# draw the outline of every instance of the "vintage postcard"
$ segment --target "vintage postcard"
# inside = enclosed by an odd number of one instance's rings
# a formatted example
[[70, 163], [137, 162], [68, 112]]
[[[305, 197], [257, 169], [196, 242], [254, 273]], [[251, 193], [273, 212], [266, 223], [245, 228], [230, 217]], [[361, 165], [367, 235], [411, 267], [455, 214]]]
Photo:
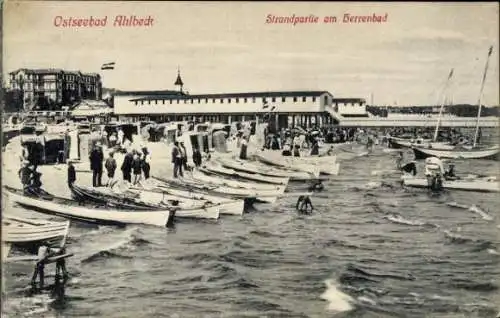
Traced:
[[499, 4], [494, 2], [455, 3], [309, 2], [4, 1], [2, 8], [2, 242], [2, 317], [483, 317], [500, 317], [499, 129]]

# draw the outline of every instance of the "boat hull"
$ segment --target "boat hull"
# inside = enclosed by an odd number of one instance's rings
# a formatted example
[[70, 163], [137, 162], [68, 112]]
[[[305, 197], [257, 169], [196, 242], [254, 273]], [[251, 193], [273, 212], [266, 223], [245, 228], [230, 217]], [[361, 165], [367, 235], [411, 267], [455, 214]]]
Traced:
[[277, 177], [285, 177], [289, 178], [289, 181], [302, 181], [314, 179], [315, 177], [311, 174], [307, 172], [294, 171], [290, 170], [285, 170], [285, 168], [276, 167], [272, 167], [263, 163], [257, 162], [250, 162], [242, 160], [236, 160], [222, 159], [218, 161], [225, 167], [239, 171], [250, 173], [255, 173], [257, 170], [259, 174], [266, 176]]
[[416, 159], [424, 159], [430, 157], [437, 157], [443, 159], [496, 159], [500, 151], [500, 147], [496, 146], [490, 148], [478, 150], [447, 150], [433, 149], [429, 149], [418, 147], [413, 147], [414, 154]]
[[289, 177], [278, 177], [264, 176], [255, 171], [253, 174], [244, 172], [239, 172], [232, 169], [225, 168], [221, 166], [208, 165], [200, 169], [203, 173], [218, 175], [237, 180], [245, 182], [252, 182], [264, 184], [281, 185], [288, 185]]
[[[497, 180], [477, 179], [466, 179], [462, 180], [452, 180], [454, 181], [446, 180], [443, 181], [443, 189], [454, 190], [468, 191], [481, 192], [500, 192], [500, 185]], [[403, 185], [408, 187], [423, 188], [428, 188], [428, 182], [426, 178], [403, 177]]]
[[80, 221], [105, 225], [145, 224], [165, 227], [171, 212], [170, 210], [156, 211], [115, 210], [107, 208], [91, 208], [83, 206], [79, 206], [77, 202], [67, 199], [54, 197], [54, 200], [45, 200], [40, 198], [25, 196], [22, 192], [7, 188], [5, 192], [13, 201], [22, 206], [29, 209], [46, 214], [60, 216], [69, 219]]
[[229, 215], [242, 215], [244, 212], [244, 200], [235, 200], [222, 197], [213, 196], [194, 192], [171, 188], [163, 187], [156, 185], [152, 187], [147, 189], [137, 189], [145, 191], [143, 192], [156, 193], [161, 195], [165, 194], [175, 196], [181, 200], [184, 198], [188, 200], [201, 201], [199, 200], [205, 201], [216, 204], [219, 204], [220, 209], [219, 212], [220, 214]]

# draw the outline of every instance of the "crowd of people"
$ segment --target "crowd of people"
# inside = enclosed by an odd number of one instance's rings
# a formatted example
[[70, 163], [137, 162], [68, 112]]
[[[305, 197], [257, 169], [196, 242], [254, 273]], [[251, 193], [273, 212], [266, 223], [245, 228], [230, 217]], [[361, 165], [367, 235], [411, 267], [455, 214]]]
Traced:
[[[127, 181], [133, 185], [138, 184], [142, 179], [146, 180], [150, 178], [151, 160], [151, 154], [146, 146], [142, 145], [139, 149], [128, 148], [122, 162], [120, 169], [122, 172], [123, 180]], [[92, 183], [94, 187], [99, 187], [103, 186], [102, 177], [104, 168], [106, 169], [107, 177], [107, 181], [106, 186], [111, 186], [116, 182], [115, 174], [118, 166], [115, 158], [114, 157], [114, 150], [110, 151], [107, 158], [104, 161], [103, 145], [97, 142], [89, 155], [90, 167], [92, 171]]]

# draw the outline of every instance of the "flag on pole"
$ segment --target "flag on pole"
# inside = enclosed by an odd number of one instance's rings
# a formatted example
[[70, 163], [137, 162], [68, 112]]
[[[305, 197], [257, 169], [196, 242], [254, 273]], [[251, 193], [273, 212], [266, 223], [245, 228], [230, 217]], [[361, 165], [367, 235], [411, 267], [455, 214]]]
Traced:
[[448, 79], [452, 79], [451, 78], [453, 75], [454, 69], [452, 68], [449, 75]]
[[115, 62], [110, 62], [112, 63], [106, 63], [101, 66], [101, 70], [113, 70], [115, 66]]

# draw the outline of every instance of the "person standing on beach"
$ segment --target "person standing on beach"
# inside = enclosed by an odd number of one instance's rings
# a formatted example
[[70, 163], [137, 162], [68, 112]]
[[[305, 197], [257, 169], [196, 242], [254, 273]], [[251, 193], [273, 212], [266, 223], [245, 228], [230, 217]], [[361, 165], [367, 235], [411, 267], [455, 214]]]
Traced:
[[69, 189], [70, 187], [71, 189], [73, 185], [76, 180], [76, 171], [72, 160], [68, 160], [67, 179]]
[[147, 147], [143, 146], [142, 149], [143, 154], [142, 155], [142, 172], [143, 170], [145, 180], [149, 179], [150, 175], [150, 171], [151, 155]]
[[239, 159], [243, 160], [247, 160], [247, 140], [246, 136], [243, 136], [241, 143]]
[[202, 157], [201, 152], [197, 149], [199, 148], [194, 148], [193, 153], [193, 161], [196, 167], [200, 167], [202, 163]]
[[18, 172], [18, 174], [21, 180], [21, 182], [23, 186], [23, 190], [24, 194], [28, 194], [29, 193], [29, 189], [33, 174], [33, 170], [31, 170], [29, 166], [30, 162], [26, 160], [25, 159], [21, 168]]
[[96, 187], [100, 187], [102, 182], [102, 178], [103, 162], [104, 158], [100, 143], [97, 143], [93, 150], [92, 151], [90, 157], [89, 157], [91, 165], [91, 169], [93, 173], [93, 186]]
[[117, 143], [120, 147], [123, 143], [124, 139], [124, 133], [122, 129], [120, 128], [118, 128], [117, 137]]
[[174, 146], [172, 150], [172, 162], [174, 166], [173, 169], [173, 174], [174, 178], [178, 178], [178, 176], [179, 176], [183, 177], [182, 164], [182, 160], [181, 153], [179, 149], [179, 143], [175, 140], [174, 145]]
[[179, 145], [179, 148], [181, 155], [182, 166], [185, 172], [186, 171], [188, 170], [187, 163], [188, 160], [187, 155], [187, 151], [185, 147], [184, 142], [181, 141]]
[[110, 151], [109, 156], [106, 160], [105, 165], [105, 167], [107, 171], [107, 178], [108, 176], [107, 186], [111, 186], [113, 183], [115, 172], [117, 165], [116, 161], [114, 158], [114, 153]]
[[139, 152], [135, 152], [133, 156], [132, 167], [133, 172], [134, 176], [133, 185], [135, 185], [140, 181], [142, 173], [142, 163], [141, 156]]
[[129, 150], [128, 150], [123, 160], [123, 162], [121, 166], [121, 168], [123, 176], [123, 180], [130, 182], [131, 182], [131, 174], [133, 158], [132, 152]]

